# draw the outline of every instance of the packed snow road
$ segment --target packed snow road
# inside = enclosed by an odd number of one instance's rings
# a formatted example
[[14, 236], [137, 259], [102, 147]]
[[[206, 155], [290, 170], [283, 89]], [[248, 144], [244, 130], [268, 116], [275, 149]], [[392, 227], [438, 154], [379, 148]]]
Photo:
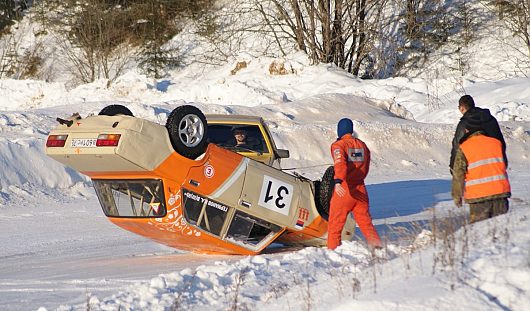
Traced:
[[37, 310], [38, 306], [54, 310], [61, 304], [71, 304], [82, 303], [90, 293], [103, 297], [116, 293], [116, 289], [125, 289], [128, 284], [154, 277], [161, 273], [166, 273], [194, 267], [219, 260], [235, 260], [238, 256], [206, 256], [182, 253], [120, 229], [108, 221], [101, 210], [97, 200], [94, 196], [88, 200], [84, 199], [79, 202], [58, 203], [44, 201], [37, 206], [10, 208], [3, 208], [0, 218], [0, 235], [9, 239], [3, 244], [0, 256], [0, 310]]

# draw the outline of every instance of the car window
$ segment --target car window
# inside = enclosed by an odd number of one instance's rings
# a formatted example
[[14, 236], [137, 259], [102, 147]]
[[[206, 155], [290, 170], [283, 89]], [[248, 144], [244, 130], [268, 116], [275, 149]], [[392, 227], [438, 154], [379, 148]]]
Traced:
[[196, 193], [183, 189], [183, 199], [184, 215], [187, 222], [192, 225], [196, 226], [213, 234], [219, 236], [221, 235], [221, 231], [228, 214], [229, 207], [223, 204], [202, 196]]
[[166, 212], [162, 180], [141, 179], [143, 180], [93, 180], [95, 190], [105, 215], [112, 217], [136, 217], [140, 218], [147, 217], [160, 217], [165, 216]]
[[[210, 143], [213, 143], [225, 148], [238, 152], [253, 151], [261, 153], [269, 153], [269, 151], [262, 133], [259, 126], [255, 125], [235, 124], [208, 124], [208, 138]], [[246, 135], [246, 143], [244, 144], [238, 145], [236, 141], [235, 134], [236, 131], [243, 131]]]
[[269, 239], [282, 229], [276, 225], [257, 218], [237, 210], [231, 223], [227, 233], [227, 240], [248, 245], [252, 245], [256, 246], [265, 240]]

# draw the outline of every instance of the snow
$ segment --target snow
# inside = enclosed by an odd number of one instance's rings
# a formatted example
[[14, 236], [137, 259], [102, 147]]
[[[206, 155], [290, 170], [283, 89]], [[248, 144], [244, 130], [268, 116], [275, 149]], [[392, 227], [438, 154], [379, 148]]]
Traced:
[[[37, 80], [0, 80], [0, 233], [2, 241], [0, 256], [0, 310], [19, 310], [283, 310], [530, 310], [530, 304], [530, 127], [530, 79], [501, 67], [501, 50], [476, 46], [481, 65], [464, 77], [445, 76], [435, 79], [401, 77], [382, 80], [360, 80], [331, 65], [310, 65], [304, 54], [292, 54], [284, 59], [244, 56], [247, 66], [232, 76], [233, 63], [207, 70], [193, 64], [158, 81], [130, 70], [111, 84], [103, 80], [70, 88], [66, 82], [48, 82]], [[336, 122], [343, 117], [353, 118], [356, 133], [367, 143], [373, 154], [371, 172], [366, 180], [374, 223], [386, 242], [385, 249], [371, 253], [357, 231], [357, 239], [331, 251], [324, 248], [284, 249], [276, 245], [259, 256], [208, 256], [187, 253], [160, 245], [114, 226], [104, 216], [87, 177], [48, 158], [43, 147], [47, 134], [56, 124], [55, 117], [66, 117], [77, 111], [84, 117], [116, 102], [125, 105], [137, 116], [163, 124], [171, 111], [178, 105], [193, 104], [207, 113], [260, 115], [267, 121], [278, 147], [290, 150], [291, 158], [282, 162], [282, 166], [312, 179], [319, 179], [330, 162], [329, 146], [335, 139]], [[454, 129], [459, 118], [457, 102], [464, 91], [474, 97], [479, 107], [488, 108], [499, 121], [506, 139], [510, 164], [509, 173], [513, 194], [509, 213], [477, 224], [465, 225], [452, 221], [466, 214], [467, 210], [454, 207], [450, 195], [449, 153]], [[268, 68], [273, 61], [282, 62], [291, 71], [284, 75], [271, 75]], [[427, 225], [436, 218], [444, 224], [437, 233], [427, 230]], [[433, 85], [437, 95], [433, 100]]]

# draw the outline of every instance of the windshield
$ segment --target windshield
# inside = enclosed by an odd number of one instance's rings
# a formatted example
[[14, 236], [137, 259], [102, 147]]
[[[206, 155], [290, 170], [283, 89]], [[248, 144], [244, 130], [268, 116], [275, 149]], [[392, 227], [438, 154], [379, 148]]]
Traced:
[[161, 180], [147, 179], [141, 180], [93, 180], [95, 190], [103, 210], [106, 216], [115, 217], [137, 217], [141, 218], [150, 217], [161, 217], [166, 215], [166, 209], [164, 199], [163, 185]]
[[208, 136], [209, 142], [213, 143], [225, 148], [238, 152], [248, 152], [269, 153], [265, 140], [259, 126], [255, 125], [235, 124], [208, 124]]

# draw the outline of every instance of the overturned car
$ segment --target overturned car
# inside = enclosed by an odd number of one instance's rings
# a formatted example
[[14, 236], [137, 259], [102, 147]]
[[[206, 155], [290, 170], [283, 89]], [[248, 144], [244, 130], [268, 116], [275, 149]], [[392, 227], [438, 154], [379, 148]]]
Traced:
[[[57, 118], [60, 124], [49, 133], [46, 144], [46, 155], [90, 177], [103, 210], [110, 221], [125, 229], [177, 249], [201, 253], [242, 254], [258, 254], [273, 242], [289, 245], [320, 246], [327, 244], [327, 213], [331, 192], [332, 166], [321, 181], [312, 181], [301, 176], [288, 174], [280, 169], [280, 160], [289, 156], [288, 151], [277, 148], [266, 124], [261, 117], [226, 115], [204, 115], [197, 107], [186, 105], [177, 107], [170, 113], [165, 126], [133, 116], [129, 109], [120, 105], [111, 105], [104, 108], [98, 115], [81, 118], [78, 114], [66, 119]], [[244, 129], [253, 145], [238, 146], [231, 142], [233, 131]], [[350, 216], [343, 232], [343, 239], [352, 239], [355, 223]]]

